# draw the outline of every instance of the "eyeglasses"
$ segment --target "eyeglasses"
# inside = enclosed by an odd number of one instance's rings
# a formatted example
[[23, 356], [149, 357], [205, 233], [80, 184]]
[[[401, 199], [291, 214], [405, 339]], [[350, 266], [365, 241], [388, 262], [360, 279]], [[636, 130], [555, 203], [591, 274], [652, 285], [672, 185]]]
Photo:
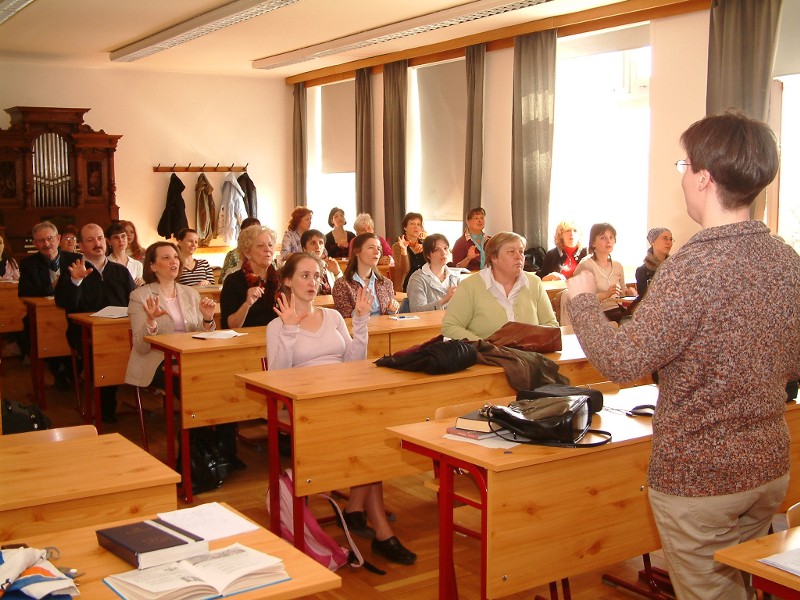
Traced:
[[685, 160], [686, 159], [683, 159], [679, 160], [674, 163], [678, 173], [682, 174], [686, 173], [687, 168], [692, 164]]
[[43, 238], [33, 239], [34, 243], [39, 245], [49, 243], [51, 243], [55, 238], [56, 237], [51, 235]]

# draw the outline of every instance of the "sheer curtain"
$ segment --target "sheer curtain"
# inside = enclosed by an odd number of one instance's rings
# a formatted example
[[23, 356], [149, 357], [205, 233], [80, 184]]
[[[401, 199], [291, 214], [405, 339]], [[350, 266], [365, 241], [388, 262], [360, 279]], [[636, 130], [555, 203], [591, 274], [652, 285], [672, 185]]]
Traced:
[[383, 165], [384, 177], [385, 228], [387, 239], [392, 239], [401, 233], [401, 222], [406, 210], [406, 126], [407, 104], [407, 61], [403, 60], [384, 65]]
[[294, 196], [295, 206], [306, 206], [307, 164], [306, 142], [307, 132], [307, 115], [306, 88], [304, 82], [294, 84], [293, 141], [294, 183]]
[[370, 68], [364, 68], [356, 71], [355, 89], [356, 132], [356, 163], [355, 167], [356, 179], [356, 213], [366, 212], [372, 215], [374, 210], [372, 188], [373, 181], [372, 158], [372, 97]]
[[[706, 111], [709, 115], [722, 113], [728, 109], [736, 109], [751, 117], [765, 121], [768, 117], [770, 87], [777, 45], [778, 25], [783, 0], [713, 0], [710, 16], [709, 51], [707, 83], [707, 102]], [[763, 221], [766, 205], [766, 195], [762, 192], [751, 207], [751, 218]]]
[[465, 217], [470, 208], [481, 206], [483, 150], [483, 110], [484, 88], [485, 44], [479, 44], [466, 48], [467, 100], [467, 120], [464, 191], [464, 208], [463, 212]]
[[512, 226], [515, 232], [527, 237], [528, 246], [547, 246], [548, 219], [553, 139], [553, 122], [555, 91], [556, 30], [547, 30], [515, 38], [513, 76], [512, 169]]

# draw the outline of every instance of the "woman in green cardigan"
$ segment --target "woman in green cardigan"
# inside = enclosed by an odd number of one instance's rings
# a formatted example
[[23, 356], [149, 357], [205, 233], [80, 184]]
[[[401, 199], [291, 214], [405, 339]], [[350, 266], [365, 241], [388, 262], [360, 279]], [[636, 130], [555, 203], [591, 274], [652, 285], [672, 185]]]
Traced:
[[501, 232], [491, 237], [485, 247], [487, 267], [463, 281], [450, 301], [443, 321], [442, 332], [447, 338], [472, 340], [487, 338], [508, 321], [551, 326], [559, 326], [545, 289], [537, 275], [523, 271], [526, 239], [514, 232]]

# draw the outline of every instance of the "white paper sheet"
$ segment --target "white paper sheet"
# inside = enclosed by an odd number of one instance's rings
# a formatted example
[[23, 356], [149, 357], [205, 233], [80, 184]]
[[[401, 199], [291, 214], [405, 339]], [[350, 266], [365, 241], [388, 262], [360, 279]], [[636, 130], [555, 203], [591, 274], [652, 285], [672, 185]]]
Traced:
[[217, 502], [198, 505], [193, 507], [159, 514], [158, 516], [165, 521], [210, 541], [257, 530], [258, 526], [221, 505]]
[[128, 317], [128, 310], [127, 306], [123, 307], [119, 306], [108, 306], [93, 314], [90, 316], [95, 317], [109, 318], [113, 319]]

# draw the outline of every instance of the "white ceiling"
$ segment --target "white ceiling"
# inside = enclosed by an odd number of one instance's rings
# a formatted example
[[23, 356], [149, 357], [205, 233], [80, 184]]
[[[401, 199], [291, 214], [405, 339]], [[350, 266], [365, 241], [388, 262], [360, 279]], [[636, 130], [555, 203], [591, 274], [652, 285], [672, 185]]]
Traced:
[[313, 46], [381, 27], [403, 29], [398, 23], [412, 19], [434, 22], [454, 12], [465, 14], [513, 1], [508, 0], [298, 0], [292, 4], [130, 63], [111, 63], [109, 54], [113, 51], [217, 8], [231, 4], [231, 0], [36, 0], [0, 26], [0, 61], [33, 62], [84, 67], [276, 77], [285, 77], [333, 65], [435, 43], [529, 21], [615, 3], [622, 0], [550, 0], [543, 4], [355, 50], [271, 70], [254, 69], [252, 63], [256, 60], [301, 49], [311, 52]]

